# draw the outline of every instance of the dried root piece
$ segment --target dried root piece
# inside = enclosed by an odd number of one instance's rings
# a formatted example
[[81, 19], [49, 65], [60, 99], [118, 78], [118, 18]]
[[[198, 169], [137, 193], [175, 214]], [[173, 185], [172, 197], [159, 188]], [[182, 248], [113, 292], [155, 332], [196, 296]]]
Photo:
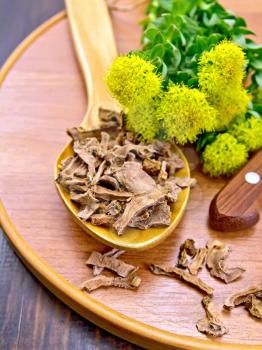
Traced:
[[81, 287], [81, 290], [89, 292], [89, 293], [99, 288], [104, 287], [116, 287], [128, 289], [134, 289], [138, 288], [141, 282], [141, 280], [138, 276], [134, 276], [133, 274], [129, 276], [124, 278], [122, 277], [110, 277], [102, 275], [97, 276], [91, 279], [84, 282]]
[[[118, 235], [122, 235], [130, 226], [145, 230], [153, 226], [165, 226], [170, 225], [171, 215], [171, 204], [178, 200], [179, 192], [183, 190], [175, 183], [180, 179], [174, 177], [176, 170], [184, 166], [183, 161], [171, 151], [171, 143], [156, 141], [150, 144], [141, 143], [132, 133], [125, 130], [123, 123], [123, 115], [108, 110], [100, 109], [99, 113], [101, 129], [87, 131], [81, 127], [69, 129], [68, 133], [73, 139], [74, 156], [62, 161], [60, 165], [60, 171], [56, 181], [60, 185], [70, 194], [70, 198], [79, 208], [78, 216], [81, 220], [90, 222], [94, 225], [112, 227]], [[143, 214], [149, 215], [146, 219]], [[189, 177], [185, 181], [190, 182]], [[160, 183], [156, 182], [158, 178]]]
[[158, 174], [161, 168], [161, 162], [157, 160], [151, 159], [144, 159], [143, 162], [143, 170], [147, 173], [153, 176], [159, 175]]
[[236, 293], [225, 300], [224, 307], [228, 309], [231, 309], [242, 304], [245, 304], [245, 306], [252, 316], [262, 319], [262, 283], [257, 284], [259, 285], [253, 286], [252, 286], [244, 290], [242, 290], [237, 293]]
[[111, 225], [114, 221], [114, 218], [111, 216], [104, 213], [100, 213], [96, 214], [93, 214], [90, 218], [91, 223], [94, 225], [102, 225], [107, 226]]
[[121, 129], [123, 124], [123, 117], [122, 113], [119, 113], [112, 111], [100, 108], [99, 111], [99, 118], [101, 121], [101, 128], [105, 129], [116, 128]]
[[246, 307], [252, 316], [262, 319], [262, 292], [259, 292], [259, 293], [248, 296], [245, 305]]
[[[122, 255], [125, 251], [116, 249], [113, 249], [107, 252], [108, 253], [103, 254], [103, 256], [112, 257], [116, 258], [115, 259]], [[95, 276], [99, 275], [103, 272], [104, 268], [102, 267], [101, 267], [94, 265], [93, 268], [93, 275]]]
[[162, 181], [166, 181], [168, 177], [168, 174], [166, 169], [167, 165], [167, 162], [165, 161], [163, 161], [161, 165], [161, 167], [158, 177], [158, 182], [161, 183]]
[[204, 264], [206, 260], [207, 253], [207, 249], [205, 248], [200, 248], [194, 258], [192, 262], [187, 266], [189, 271], [192, 275], [197, 275], [199, 271], [202, 267]]
[[190, 187], [192, 188], [196, 186], [197, 182], [198, 181], [194, 178], [186, 177], [176, 177], [174, 178], [175, 180], [177, 185], [182, 188]]
[[245, 269], [238, 267], [233, 268], [229, 268], [225, 266], [225, 261], [228, 256], [230, 252], [230, 248], [218, 240], [214, 240], [207, 244], [208, 251], [207, 260], [207, 266], [209, 269], [211, 275], [218, 278], [222, 280], [226, 283], [232, 282], [241, 277]]
[[206, 317], [202, 319], [199, 320], [196, 325], [198, 331], [215, 337], [219, 337], [229, 332], [228, 331], [228, 330], [221, 320], [219, 314], [215, 308], [214, 304], [210, 298], [210, 297], [207, 296], [202, 299], [202, 303], [206, 313]]
[[117, 273], [117, 274], [122, 277], [126, 277], [131, 273], [138, 269], [134, 266], [126, 263], [120, 260], [115, 258], [114, 256], [110, 256], [102, 255], [101, 253], [97, 252], [92, 252], [89, 258], [86, 262], [87, 265], [91, 265], [96, 266], [102, 268], [106, 268]]
[[176, 267], [151, 264], [149, 267], [152, 272], [157, 275], [165, 275], [167, 276], [179, 278], [188, 283], [196, 287], [202, 291], [209, 295], [213, 295], [214, 289], [206, 284], [199, 278], [197, 276], [193, 276], [187, 272], [181, 269]]
[[180, 250], [178, 258], [178, 264], [176, 264], [180, 267], [186, 268], [190, 262], [191, 258], [195, 256], [196, 255], [198, 250], [197, 249], [195, 246], [195, 241], [191, 239], [186, 239], [186, 241], [180, 246]]
[[207, 250], [206, 248], [202, 248], [198, 249], [195, 247], [195, 241], [191, 239], [187, 239], [180, 247], [180, 250], [178, 258], [178, 264], [177, 264], [179, 267], [188, 268], [189, 272], [193, 275], [197, 275], [198, 272], [202, 266], [205, 262], [207, 254]]
[[232, 295], [226, 299], [224, 303], [224, 307], [228, 309], [231, 309], [242, 304], [246, 303], [247, 300], [249, 296], [254, 295], [261, 295], [262, 291], [262, 283], [259, 283], [259, 284], [255, 286], [251, 286], [246, 289], [240, 291]]

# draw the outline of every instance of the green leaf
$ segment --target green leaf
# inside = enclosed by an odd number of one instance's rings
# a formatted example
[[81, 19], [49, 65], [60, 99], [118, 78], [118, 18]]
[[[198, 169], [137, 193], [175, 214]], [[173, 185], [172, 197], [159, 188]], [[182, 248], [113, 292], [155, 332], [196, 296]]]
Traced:
[[159, 2], [161, 7], [168, 12], [171, 12], [172, 10], [172, 1], [168, 0], [160, 0]]
[[187, 83], [188, 86], [191, 87], [197, 87], [198, 85], [198, 78], [194, 77], [194, 78], [189, 79]]
[[253, 116], [258, 117], [260, 117], [262, 114], [262, 105], [254, 104], [253, 106], [253, 110], [248, 110], [248, 113]]
[[181, 46], [185, 47], [187, 43], [186, 39], [182, 32], [180, 30], [180, 34]]
[[250, 39], [246, 39], [246, 48], [251, 51], [259, 49], [262, 49], [262, 45], [260, 44], [255, 43], [254, 41]]
[[154, 39], [154, 44], [161, 43], [163, 43], [165, 40], [161, 32], [158, 32]]
[[182, 14], [182, 15], [187, 13], [191, 10], [194, 5], [194, 1], [190, 0], [191, 1], [179, 0], [172, 0], [174, 1], [167, 0], [172, 6], [172, 12], [176, 14]]
[[262, 60], [255, 60], [251, 62], [251, 66], [255, 69], [260, 70], [262, 70]]
[[204, 11], [208, 10], [209, 9], [214, 5], [215, 1], [211, 2], [208, 2], [204, 0], [199, 3], [199, 8]]
[[220, 21], [220, 20], [216, 13], [213, 13], [210, 18], [208, 18], [207, 13], [204, 13], [203, 17], [203, 21], [206, 26], [208, 27], [212, 27], [219, 23]]
[[162, 63], [162, 71], [161, 73], [164, 79], [165, 78], [167, 77], [168, 70], [167, 66], [163, 61]]
[[196, 53], [202, 53], [202, 52], [207, 50], [208, 48], [208, 38], [203, 36], [198, 36], [196, 40]]
[[177, 73], [176, 74], [175, 82], [178, 83], [186, 82], [190, 79], [192, 78], [193, 72], [192, 70], [186, 71], [178, 71], [174, 70], [176, 71], [171, 72], [173, 71], [169, 72], [171, 74]]
[[156, 57], [155, 58], [151, 60], [151, 63], [157, 67], [158, 69], [162, 67], [163, 63], [163, 60], [159, 57], [158, 56]]
[[229, 19], [225, 19], [223, 20], [225, 24], [226, 23], [229, 27], [233, 28], [236, 23], [236, 20], [231, 18], [227, 18]]
[[202, 135], [200, 135], [196, 143], [196, 149], [198, 152], [202, 152], [208, 144], [210, 144], [214, 142], [217, 136], [217, 134], [216, 132], [212, 132], [210, 133], [206, 133]]
[[194, 44], [189, 45], [187, 49], [186, 54], [188, 56], [192, 56], [196, 53], [198, 46], [197, 47], [196, 43], [192, 43]]
[[168, 13], [163, 13], [156, 21], [161, 29], [165, 29], [167, 28], [173, 24], [174, 24], [174, 19], [172, 15]]
[[181, 54], [179, 50], [175, 47], [173, 47], [173, 56], [171, 60], [172, 64], [173, 67], [176, 68], [178, 67], [181, 61]]
[[151, 59], [153, 59], [157, 57], [160, 57], [158, 58], [163, 59], [165, 53], [165, 49], [163, 44], [159, 43], [155, 45], [151, 50]]
[[[252, 95], [257, 88], [258, 86], [258, 84], [254, 81], [253, 80], [252, 84], [248, 85], [247, 89], [249, 93], [252, 93]], [[254, 80], [253, 78], [251, 79]]]
[[261, 86], [262, 88], [262, 71], [258, 72], [260, 73], [254, 75], [254, 79], [260, 88]]
[[246, 40], [243, 34], [239, 34], [241, 35], [233, 35], [232, 37], [232, 41], [237, 44], [243, 47], [245, 47], [246, 43]]
[[208, 38], [209, 49], [210, 48], [212, 48], [209, 46], [212, 46], [216, 44], [221, 40], [223, 39], [223, 36], [220, 34], [219, 34], [213, 33], [215, 34], [211, 34]]
[[249, 34], [254, 34], [252, 35], [256, 34], [252, 31], [246, 28], [241, 28], [237, 27], [233, 29], [232, 32], [233, 35]]
[[247, 26], [245, 19], [241, 17], [235, 17], [236, 22], [235, 23], [236, 26], [245, 27]]
[[158, 131], [157, 130], [156, 138], [162, 140], [166, 140], [167, 138], [167, 133], [165, 128], [164, 127], [160, 127]]
[[150, 40], [154, 40], [155, 37], [159, 31], [158, 29], [153, 27], [148, 27], [150, 28], [147, 28], [144, 32], [143, 36]]

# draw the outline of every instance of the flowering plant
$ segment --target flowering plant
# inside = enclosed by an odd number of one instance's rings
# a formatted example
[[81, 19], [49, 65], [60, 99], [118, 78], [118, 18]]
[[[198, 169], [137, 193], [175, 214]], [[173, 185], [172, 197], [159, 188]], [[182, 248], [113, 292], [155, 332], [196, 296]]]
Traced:
[[[138, 137], [148, 142], [155, 138], [173, 140], [180, 144], [196, 142], [196, 148], [202, 155], [204, 171], [212, 176], [230, 175], [246, 162], [248, 153], [262, 147], [262, 120], [260, 116], [262, 109], [262, 47], [245, 36], [252, 33], [246, 26], [244, 19], [236, 16], [226, 10], [215, 0], [193, 0], [189, 1], [179, 0], [152, 0], [147, 11], [149, 17], [143, 22], [144, 28], [142, 39], [143, 49], [117, 58], [109, 69], [106, 79], [107, 86], [112, 94], [120, 103], [125, 111], [127, 128], [136, 133]], [[247, 84], [247, 75], [251, 78]], [[221, 161], [213, 161], [219, 157]]]

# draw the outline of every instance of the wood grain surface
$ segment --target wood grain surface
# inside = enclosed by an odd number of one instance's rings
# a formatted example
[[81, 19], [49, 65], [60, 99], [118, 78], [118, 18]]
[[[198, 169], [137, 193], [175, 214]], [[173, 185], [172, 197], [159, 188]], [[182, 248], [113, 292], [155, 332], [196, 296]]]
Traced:
[[[95, 250], [104, 251], [105, 247], [89, 237], [74, 223], [58, 197], [53, 182], [53, 169], [56, 157], [67, 140], [64, 130], [68, 127], [79, 124], [85, 111], [86, 98], [80, 72], [77, 65], [70, 38], [67, 21], [63, 20], [37, 39], [16, 63], [3, 85], [0, 98], [0, 125], [1, 133], [0, 146], [1, 152], [0, 165], [1, 169], [0, 184], [1, 197], [16, 226], [37, 253], [42, 257], [59, 273], [76, 286], [92, 274], [84, 263], [90, 251]], [[209, 276], [206, 270], [202, 271], [200, 276], [216, 290], [214, 299], [220, 309], [225, 298], [232, 292], [261, 280], [262, 261], [261, 254], [261, 240], [262, 222], [260, 221], [254, 228], [240, 232], [223, 234], [209, 229], [207, 223], [209, 203], [213, 196], [224, 184], [223, 180], [211, 180], [204, 176], [198, 167], [192, 172], [198, 181], [198, 186], [191, 192], [191, 196], [184, 218], [171, 237], [159, 246], [145, 253], [127, 253], [124, 257], [125, 261], [139, 266], [143, 283], [137, 292], [121, 290], [97, 290], [92, 296], [125, 315], [153, 326], [176, 333], [206, 339], [204, 335], [199, 334], [195, 327], [197, 320], [202, 317], [201, 294], [184, 284], [165, 277], [153, 276], [146, 268], [147, 263], [174, 263], [181, 243], [187, 238], [194, 238], [199, 246], [203, 246], [210, 239], [217, 238], [233, 246], [233, 251], [229, 261], [234, 265], [241, 264], [247, 271], [242, 279], [230, 285], [225, 285]], [[222, 312], [231, 333], [216, 342], [251, 344], [262, 344], [261, 322], [251, 319], [243, 308], [239, 308], [230, 313]], [[136, 23], [141, 14], [141, 10], [130, 13], [113, 13], [113, 23], [120, 52], [125, 52], [138, 46], [140, 31]], [[262, 7], [260, 1], [250, 1], [245, 8], [246, 1], [224, 1], [228, 6], [247, 18], [252, 28], [262, 37], [260, 23], [262, 16]], [[190, 159], [193, 151], [189, 149], [185, 151]]]
[[[0, 350], [7, 350], [62, 350], [116, 350], [132, 350], [140, 348], [125, 341], [103, 330], [80, 316], [70, 309], [48, 291], [23, 265], [11, 247], [0, 229]], [[16, 0], [0, 0], [0, 65], [4, 62], [10, 53], [22, 39], [45, 20], [64, 8], [64, 0], [28, 0], [24, 1]]]

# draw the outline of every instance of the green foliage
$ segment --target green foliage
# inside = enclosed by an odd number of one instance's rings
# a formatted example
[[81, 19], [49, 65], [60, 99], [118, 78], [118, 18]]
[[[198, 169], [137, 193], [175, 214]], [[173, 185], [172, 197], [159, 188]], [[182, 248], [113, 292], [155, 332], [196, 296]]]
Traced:
[[229, 39], [236, 43], [244, 49], [246, 56], [247, 63], [245, 68], [246, 76], [251, 74], [251, 82], [248, 82], [248, 89], [251, 93], [258, 88], [262, 88], [262, 46], [255, 43], [249, 36], [254, 33], [247, 28], [245, 20], [228, 11], [216, 0], [151, 0], [150, 4], [147, 10], [148, 17], [143, 21], [144, 31], [142, 38], [143, 50], [142, 54], [156, 66], [160, 74], [162, 74], [167, 86], [170, 80], [176, 83], [183, 83], [189, 86], [198, 87], [197, 68], [197, 63], [203, 51], [208, 51], [218, 43], [224, 39]]
[[202, 153], [202, 152], [208, 144], [210, 144], [214, 142], [215, 141], [218, 134], [217, 132], [207, 132], [202, 134], [198, 137], [198, 138], [196, 142], [196, 151]]
[[188, 142], [192, 142], [196, 141], [198, 135], [205, 131], [211, 131], [215, 129], [217, 114], [216, 110], [209, 105], [203, 93], [197, 89], [191, 89], [183, 85], [172, 85], [169, 86], [168, 91], [163, 93], [158, 107], [156, 111], [158, 120], [159, 120], [166, 133], [166, 138], [171, 140], [171, 139], [175, 138], [176, 142], [180, 144], [184, 144]]
[[245, 145], [248, 151], [254, 151], [262, 147], [262, 119], [259, 117], [252, 116], [252, 117], [238, 123], [234, 123], [228, 132], [236, 138], [241, 143]]
[[215, 141], [211, 144], [207, 145], [202, 155], [203, 163], [203, 168], [204, 172], [209, 174], [210, 176], [215, 177], [223, 175], [229, 176], [233, 174], [242, 166], [246, 163], [248, 157], [248, 153], [246, 147], [242, 144], [238, 142], [236, 138], [228, 133], [218, 134]]
[[[252, 106], [250, 110], [249, 111], [250, 114], [253, 115], [257, 116], [262, 115], [262, 86], [260, 89], [259, 87], [253, 91], [253, 95]], [[261, 82], [262, 80], [262, 72], [261, 74]]]
[[237, 45], [228, 41], [222, 41], [209, 51], [203, 53], [200, 57], [199, 61], [198, 76], [200, 89], [205, 93], [210, 104], [216, 108], [219, 111], [217, 129], [221, 129], [227, 126], [232, 119], [237, 115], [245, 114], [250, 99], [246, 91], [243, 87], [244, 69], [246, 62], [245, 56], [243, 50]]
[[122, 106], [127, 107], [143, 103], [147, 103], [153, 97], [159, 94], [161, 89], [161, 77], [155, 73], [155, 66], [149, 62], [144, 60], [136, 55], [129, 55], [127, 56], [118, 56], [112, 64], [106, 76], [105, 80], [108, 88], [112, 95], [119, 101]]

